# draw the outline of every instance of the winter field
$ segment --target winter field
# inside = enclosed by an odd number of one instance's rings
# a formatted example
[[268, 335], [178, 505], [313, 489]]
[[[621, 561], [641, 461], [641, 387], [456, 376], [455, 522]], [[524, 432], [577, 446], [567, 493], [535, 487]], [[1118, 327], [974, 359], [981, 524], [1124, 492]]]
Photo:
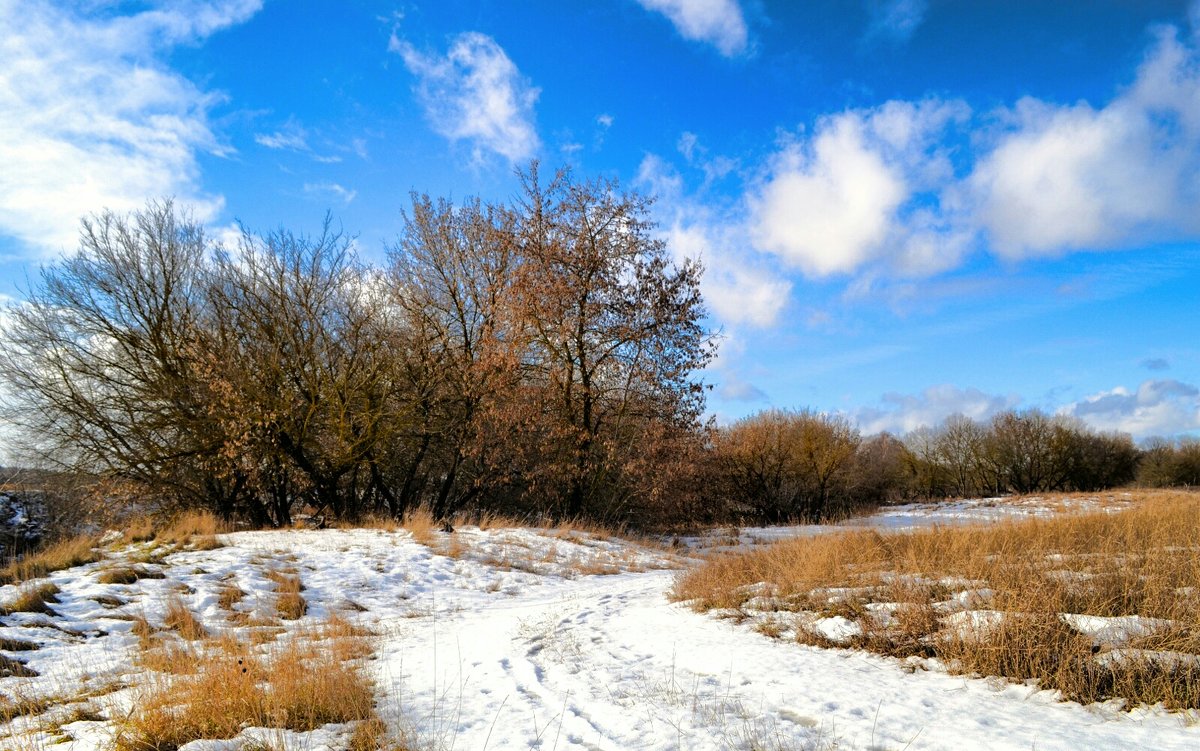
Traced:
[[[1200, 746], [1200, 714], [1152, 705], [1126, 710], [1119, 699], [1083, 705], [1029, 684], [953, 673], [935, 658], [889, 656], [837, 645], [856, 628], [847, 617], [806, 615], [808, 625], [827, 636], [823, 647], [766, 624], [789, 610], [743, 597], [737, 607], [696, 612], [695, 603], [678, 602], [685, 573], [732, 551], [759, 550], [772, 540], [842, 530], [912, 530], [939, 526], [1004, 524], [1013, 517], [1042, 519], [1084, 511], [1118, 514], [1133, 502], [1117, 494], [1103, 498], [984, 500], [894, 508], [835, 527], [721, 530], [696, 538], [630, 541], [592, 530], [461, 526], [448, 534], [427, 523], [403, 528], [305, 530], [167, 535], [140, 541], [138, 531], [108, 534], [98, 560], [0, 587], [1, 748], [21, 751], [184, 748], [190, 751], [369, 749], [1065, 749], [1192, 749]], [[1073, 624], [1081, 632], [1122, 639], [1149, 625], [1143, 618], [1080, 618]], [[960, 598], [957, 618], [988, 622], [988, 611]]]

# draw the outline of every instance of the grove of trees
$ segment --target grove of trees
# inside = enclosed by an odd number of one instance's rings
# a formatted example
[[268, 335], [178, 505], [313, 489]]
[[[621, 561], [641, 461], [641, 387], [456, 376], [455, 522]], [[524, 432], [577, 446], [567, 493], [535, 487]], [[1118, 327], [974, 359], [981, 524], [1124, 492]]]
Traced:
[[668, 527], [725, 521], [813, 521], [903, 499], [1107, 488], [1133, 482], [1155, 486], [1200, 484], [1200, 441], [1156, 441], [1140, 451], [1127, 434], [1097, 433], [1078, 421], [1033, 410], [1004, 412], [983, 423], [958, 415], [902, 436], [863, 436], [844, 416], [771, 409], [719, 428], [704, 421], [704, 387], [697, 375], [714, 355], [714, 335], [706, 327], [698, 263], [674, 263], [648, 220], [649, 200], [605, 180], [579, 181], [566, 171], [543, 183], [534, 165], [522, 178], [520, 197], [506, 204], [468, 200], [459, 204], [415, 194], [383, 265], [364, 264], [328, 219], [318, 235], [243, 232], [233, 248], [213, 242], [186, 213], [164, 200], [126, 216], [105, 212], [83, 221], [78, 253], [46, 266], [26, 299], [7, 308], [0, 359], [6, 413], [44, 465], [117, 482], [122, 494], [170, 508], [199, 507], [256, 525], [287, 525], [299, 509], [347, 520], [369, 514], [399, 517], [422, 505], [440, 519], [475, 511]]
[[257, 524], [288, 524], [299, 506], [344, 519], [370, 513], [400, 516], [421, 503], [443, 518], [468, 509], [645, 523], [692, 501], [702, 484], [688, 458], [702, 450], [703, 389], [693, 376], [713, 355], [699, 290], [700, 266], [672, 263], [647, 220], [648, 200], [605, 181], [577, 182], [565, 171], [543, 184], [534, 168], [524, 175], [522, 197], [510, 205], [438, 201], [415, 194], [400, 236], [387, 249], [387, 265], [377, 269], [356, 259], [350, 239], [326, 224], [320, 236], [244, 232], [235, 248], [220, 247], [168, 200], [125, 217], [106, 212], [84, 221], [79, 252], [47, 267], [26, 301], [9, 308], [0, 371], [10, 395], [9, 413], [40, 457], [72, 471], [121, 478], [165, 505], [204, 507]]

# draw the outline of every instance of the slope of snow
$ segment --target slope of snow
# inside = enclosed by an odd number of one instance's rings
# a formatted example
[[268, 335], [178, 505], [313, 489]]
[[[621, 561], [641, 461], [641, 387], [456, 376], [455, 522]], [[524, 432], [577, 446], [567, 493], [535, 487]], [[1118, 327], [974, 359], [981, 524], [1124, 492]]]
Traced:
[[[1200, 748], [1200, 729], [1185, 716], [1151, 708], [1127, 713], [1112, 705], [1083, 707], [1030, 687], [923, 671], [896, 660], [848, 650], [827, 650], [787, 643], [667, 601], [678, 568], [690, 563], [664, 551], [578, 533], [565, 537], [539, 531], [462, 529], [421, 544], [405, 531], [348, 530], [249, 532], [226, 535], [220, 550], [175, 553], [153, 567], [166, 577], [116, 585], [101, 585], [95, 577], [111, 560], [57, 573], [50, 578], [62, 589], [56, 615], [16, 614], [1, 618], [0, 637], [39, 643], [38, 651], [6, 652], [40, 674], [39, 678], [0, 678], [0, 693], [30, 697], [94, 691], [89, 703], [111, 719], [129, 710], [139, 678], [130, 614], [161, 622], [169, 596], [179, 596], [212, 627], [229, 622], [217, 603], [218, 588], [231, 580], [249, 594], [238, 608], [263, 609], [274, 595], [264, 571], [283, 564], [295, 567], [304, 582], [309, 614], [288, 627], [302, 628], [334, 612], [379, 631], [376, 656], [365, 664], [374, 676], [382, 717], [417, 740], [417, 748], [481, 751], [485, 749], [1007, 749]], [[27, 728], [22, 741], [0, 737], [0, 747], [89, 751], [111, 744], [112, 723], [95, 718], [68, 723], [58, 735]], [[186, 751], [233, 751], [252, 739], [306, 751], [345, 747], [346, 727], [330, 726], [308, 734], [248, 728], [232, 742], [200, 741], [185, 745]], [[139, 545], [110, 552], [112, 558], [135, 556]], [[126, 604], [103, 606], [96, 598], [120, 597]], [[10, 600], [15, 589], [2, 587], [0, 603]]]

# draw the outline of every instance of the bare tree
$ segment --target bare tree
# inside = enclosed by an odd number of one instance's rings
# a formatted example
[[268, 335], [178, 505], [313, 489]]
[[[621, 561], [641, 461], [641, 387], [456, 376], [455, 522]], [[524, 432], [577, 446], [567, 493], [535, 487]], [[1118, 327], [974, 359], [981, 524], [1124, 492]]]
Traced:
[[518, 261], [512, 235], [512, 219], [509, 211], [473, 200], [456, 207], [447, 201], [434, 202], [427, 196], [414, 195], [402, 234], [389, 249], [396, 304], [402, 312], [403, 334], [414, 344], [405, 362], [410, 386], [408, 409], [416, 450], [403, 480], [407, 499], [423, 471], [436, 476], [436, 491], [431, 503], [434, 513], [443, 518], [461, 508], [494, 479], [486, 476], [478, 456], [486, 436], [479, 431], [484, 411], [494, 407], [495, 399], [516, 389], [520, 343], [512, 314], [514, 274]]
[[556, 444], [562, 447], [555, 463], [565, 483], [565, 501], [560, 513], [575, 517], [585, 512], [612, 514], [631, 500], [621, 482], [622, 468], [636, 455], [639, 438], [650, 423], [694, 431], [703, 407], [703, 392], [692, 375], [713, 356], [712, 340], [702, 324], [704, 310], [699, 289], [701, 269], [696, 263], [672, 264], [648, 217], [649, 200], [635, 193], [624, 193], [611, 181], [575, 182], [567, 172], [560, 172], [546, 185], [540, 184], [536, 164], [524, 177], [524, 198], [518, 212], [517, 232], [522, 258], [517, 289], [521, 320], [528, 333], [530, 350], [526, 360], [531, 374], [546, 394]]
[[48, 266], [25, 302], [11, 307], [5, 328], [0, 373], [9, 388], [8, 415], [23, 428], [28, 445], [47, 463], [72, 470], [116, 475], [192, 503], [204, 502], [214, 490], [206, 478], [205, 464], [218, 454], [222, 439], [210, 421], [188, 352], [194, 347], [205, 311], [206, 255], [210, 247], [200, 226], [165, 200], [125, 217], [108, 211], [83, 221], [78, 253]]

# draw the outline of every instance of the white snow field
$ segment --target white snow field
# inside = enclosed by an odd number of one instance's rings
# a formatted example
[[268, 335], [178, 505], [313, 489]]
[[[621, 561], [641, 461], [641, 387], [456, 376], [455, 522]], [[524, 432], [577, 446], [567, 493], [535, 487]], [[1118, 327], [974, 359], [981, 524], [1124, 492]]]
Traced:
[[[90, 711], [53, 720], [77, 705], [60, 698], [40, 716], [19, 717], [0, 731], [0, 747], [23, 751], [108, 749], [113, 742], [117, 720], [128, 714], [144, 679], [129, 615], [161, 624], [169, 596], [177, 595], [214, 631], [238, 629], [218, 604], [218, 590], [232, 582], [249, 594], [237, 607], [248, 612], [272, 602], [274, 586], [263, 573], [284, 564], [295, 567], [304, 583], [309, 613], [287, 628], [309, 627], [333, 613], [379, 632], [375, 655], [362, 663], [374, 680], [379, 713], [390, 726], [404, 731], [412, 749], [613, 749], [1200, 749], [1200, 717], [1152, 708], [1123, 711], [1116, 705], [1079, 706], [1028, 686], [959, 676], [857, 651], [808, 647], [761, 635], [748, 627], [691, 611], [667, 598], [678, 570], [695, 562], [665, 550], [584, 533], [462, 527], [452, 534], [437, 532], [424, 545], [406, 531], [348, 530], [245, 532], [224, 535], [221, 549], [175, 553], [147, 566], [165, 576], [126, 584], [100, 584], [96, 576], [116, 560], [137, 556], [146, 544], [110, 546], [106, 560], [50, 575], [61, 592], [51, 614], [17, 613], [1, 618], [0, 638], [37, 643], [40, 649], [5, 653], [39, 675], [0, 678], [0, 692], [10, 698], [77, 697]], [[331, 725], [306, 733], [246, 728], [234, 739], [193, 741], [185, 751], [234, 751], [241, 748], [345, 749], [351, 727]], [[17, 588], [0, 587], [0, 604], [12, 600]]]

